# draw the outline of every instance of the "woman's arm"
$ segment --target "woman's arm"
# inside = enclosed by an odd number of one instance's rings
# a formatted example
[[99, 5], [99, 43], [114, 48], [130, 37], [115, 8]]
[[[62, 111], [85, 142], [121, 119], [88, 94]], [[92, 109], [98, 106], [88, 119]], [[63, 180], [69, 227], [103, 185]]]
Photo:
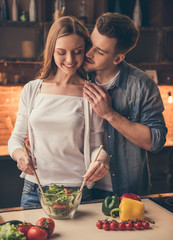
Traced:
[[[27, 174], [29, 174], [33, 175], [33, 168], [30, 164], [27, 156], [23, 148], [23, 145], [27, 137], [28, 133], [28, 111], [29, 105], [27, 99], [29, 94], [27, 85], [25, 85], [22, 91], [19, 105], [19, 109], [17, 114], [17, 118], [15, 124], [14, 129], [8, 142], [8, 149], [11, 157], [16, 161], [17, 161], [17, 166], [19, 169]], [[34, 166], [36, 165], [35, 160], [34, 158], [33, 160]]]

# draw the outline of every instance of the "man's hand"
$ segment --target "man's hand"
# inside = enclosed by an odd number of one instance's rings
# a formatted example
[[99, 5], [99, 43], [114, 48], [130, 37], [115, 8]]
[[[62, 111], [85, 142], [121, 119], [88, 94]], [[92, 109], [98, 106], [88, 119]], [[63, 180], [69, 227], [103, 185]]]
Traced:
[[103, 90], [94, 83], [89, 83], [91, 84], [86, 83], [83, 89], [83, 94], [85, 98], [89, 101], [93, 109], [96, 113], [97, 114], [101, 117], [105, 119], [109, 118], [108, 117], [113, 111], [111, 103], [111, 98], [109, 94], [105, 91]]

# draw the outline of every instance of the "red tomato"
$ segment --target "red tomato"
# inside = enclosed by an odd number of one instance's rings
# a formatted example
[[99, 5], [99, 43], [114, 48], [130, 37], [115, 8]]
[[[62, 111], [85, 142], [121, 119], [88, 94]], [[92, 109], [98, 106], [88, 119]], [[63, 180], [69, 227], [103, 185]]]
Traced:
[[138, 222], [134, 222], [134, 227], [136, 230], [140, 230], [142, 226], [142, 222], [140, 221], [136, 221]]
[[132, 222], [129, 221], [125, 223], [125, 228], [128, 230], [132, 230], [133, 229], [133, 225]]
[[96, 224], [96, 225], [98, 229], [102, 229], [103, 223], [101, 220], [98, 220]]
[[48, 234], [47, 234], [46, 230], [38, 226], [34, 226], [29, 229], [27, 234], [28, 240], [47, 240], [47, 238]]
[[110, 230], [109, 229], [109, 224], [107, 223], [103, 223], [102, 228], [106, 231]]
[[144, 221], [142, 222], [142, 226], [144, 229], [148, 229], [150, 225], [148, 221]]
[[24, 224], [19, 224], [17, 230], [18, 230], [23, 233], [26, 238], [27, 236], [28, 231], [33, 225], [30, 223], [22, 223]]
[[37, 226], [41, 226], [47, 231], [48, 237], [53, 233], [55, 227], [55, 223], [51, 218], [47, 218], [43, 217], [44, 218], [39, 219], [36, 223]]
[[127, 193], [123, 194], [120, 198], [120, 202], [123, 198], [130, 198], [134, 200], [141, 201], [141, 200], [139, 196], [133, 193]]
[[118, 227], [119, 230], [124, 230], [125, 226], [124, 222], [119, 222]]
[[102, 227], [105, 231], [109, 230], [109, 226], [110, 222], [108, 220], [104, 220], [103, 223]]
[[63, 209], [68, 207], [67, 206], [62, 204], [58, 204], [56, 203], [51, 207], [53, 208], [57, 209], [55, 208], [59, 209]]
[[111, 221], [113, 222], [110, 222], [109, 226], [110, 230], [114, 230], [113, 231], [117, 229], [117, 227], [118, 227], [116, 222], [115, 221]]
[[132, 227], [133, 229], [134, 227], [134, 220], [129, 220], [130, 223], [131, 221]]

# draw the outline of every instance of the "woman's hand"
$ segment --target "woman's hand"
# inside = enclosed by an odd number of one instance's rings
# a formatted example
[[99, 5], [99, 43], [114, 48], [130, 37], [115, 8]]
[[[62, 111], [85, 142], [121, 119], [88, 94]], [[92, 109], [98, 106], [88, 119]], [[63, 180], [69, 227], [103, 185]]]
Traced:
[[32, 159], [32, 163], [30, 163], [30, 160], [29, 160], [27, 155], [25, 151], [23, 149], [19, 148], [15, 150], [12, 155], [13, 159], [17, 161], [17, 167], [23, 172], [30, 175], [34, 175], [34, 171], [36, 168], [36, 160], [33, 156]]
[[84, 180], [85, 180], [89, 183], [97, 181], [102, 178], [108, 173], [109, 169], [109, 162], [110, 160], [108, 154], [105, 152], [101, 152], [98, 158], [89, 168], [84, 176], [83, 175]]

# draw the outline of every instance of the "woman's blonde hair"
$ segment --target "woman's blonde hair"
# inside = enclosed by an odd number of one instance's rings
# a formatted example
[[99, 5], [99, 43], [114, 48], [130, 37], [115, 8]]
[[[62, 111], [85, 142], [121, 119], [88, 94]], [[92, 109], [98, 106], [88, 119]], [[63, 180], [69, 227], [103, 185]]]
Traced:
[[44, 79], [49, 79], [56, 74], [57, 70], [57, 67], [54, 61], [54, 52], [55, 48], [56, 40], [61, 37], [73, 34], [76, 34], [84, 38], [85, 42], [85, 51], [89, 43], [89, 32], [87, 28], [76, 18], [72, 16], [64, 16], [55, 21], [51, 27], [48, 34], [45, 47], [43, 54], [43, 65], [37, 78]]

